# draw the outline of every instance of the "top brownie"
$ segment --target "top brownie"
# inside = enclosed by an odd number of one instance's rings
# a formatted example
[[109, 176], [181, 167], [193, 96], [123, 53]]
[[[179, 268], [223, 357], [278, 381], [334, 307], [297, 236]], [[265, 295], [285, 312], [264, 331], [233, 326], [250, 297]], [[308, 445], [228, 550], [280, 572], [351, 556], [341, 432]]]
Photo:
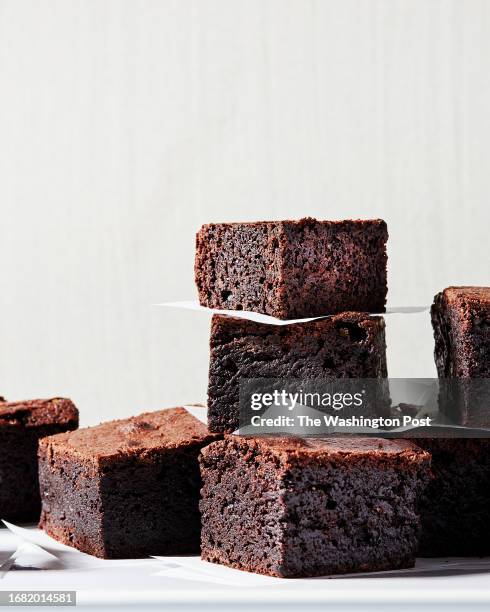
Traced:
[[442, 378], [458, 377], [465, 378], [490, 378], [490, 287], [466, 287], [450, 287], [435, 296], [431, 311], [435, 342], [435, 358], [438, 376]]
[[387, 292], [387, 264], [386, 243], [388, 236], [386, 223], [382, 219], [368, 220], [320, 221], [310, 218], [297, 221], [281, 221], [211, 224], [202, 226], [196, 238], [195, 276], [201, 305], [213, 308], [261, 312], [282, 319], [289, 319], [318, 316], [348, 311], [384, 312]]
[[40, 399], [12, 402], [0, 401], [0, 428], [19, 429], [32, 429], [54, 425], [62, 427], [63, 425], [78, 427], [78, 410], [70, 399], [64, 398], [52, 398], [45, 400]]
[[98, 463], [117, 462], [124, 458], [140, 457], [145, 453], [160, 452], [194, 446], [217, 439], [216, 435], [210, 434], [206, 426], [183, 407], [148, 413], [122, 420], [110, 421], [94, 427], [88, 427], [54, 437], [46, 440], [46, 445], [54, 445], [59, 451], [63, 450], [70, 454], [75, 454], [80, 457], [92, 460]]

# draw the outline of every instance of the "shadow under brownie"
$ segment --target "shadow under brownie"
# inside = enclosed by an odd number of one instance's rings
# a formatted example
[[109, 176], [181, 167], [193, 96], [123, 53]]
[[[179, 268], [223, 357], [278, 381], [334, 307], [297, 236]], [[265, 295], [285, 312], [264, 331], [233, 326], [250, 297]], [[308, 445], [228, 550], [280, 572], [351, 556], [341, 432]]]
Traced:
[[198, 505], [201, 482], [198, 463], [200, 448], [220, 437], [209, 433], [205, 425], [183, 408], [176, 408], [145, 414], [124, 420], [114, 421], [75, 432], [46, 438], [40, 445], [40, 479], [42, 502], [42, 512], [40, 527], [53, 537], [84, 552], [103, 558], [135, 558], [156, 555], [194, 553], [199, 552], [200, 522]]
[[431, 453], [433, 478], [427, 487], [421, 499], [421, 508], [422, 530], [419, 555], [427, 557], [466, 556], [490, 556], [490, 439], [480, 438], [469, 439], [455, 438], [448, 439], [427, 437], [414, 439], [415, 443]]
[[232, 435], [205, 448], [200, 456], [203, 485], [200, 507], [202, 515], [201, 553], [204, 560], [248, 571], [282, 577], [300, 577], [406, 568], [414, 565], [420, 526], [416, 505], [429, 477], [430, 455], [408, 441], [350, 437], [346, 438], [309, 439], [268, 437], [249, 438]]

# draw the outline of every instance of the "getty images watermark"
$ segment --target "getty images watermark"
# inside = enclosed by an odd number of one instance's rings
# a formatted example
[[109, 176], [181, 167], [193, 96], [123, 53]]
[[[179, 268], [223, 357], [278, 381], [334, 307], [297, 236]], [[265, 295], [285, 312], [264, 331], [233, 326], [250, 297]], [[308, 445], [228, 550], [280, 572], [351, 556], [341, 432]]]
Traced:
[[261, 411], [265, 408], [279, 407], [287, 411], [287, 414], [268, 415], [256, 414], [250, 417], [250, 426], [258, 428], [266, 427], [303, 428], [307, 431], [310, 427], [315, 430], [324, 426], [328, 428], [350, 428], [357, 427], [377, 429], [384, 429], [406, 427], [428, 427], [433, 424], [434, 418], [430, 416], [415, 416], [411, 414], [401, 414], [397, 416], [366, 416], [362, 414], [343, 417], [339, 414], [320, 413], [316, 415], [310, 414], [305, 414], [305, 409], [331, 408], [334, 412], [340, 412], [346, 408], [355, 407], [362, 409], [365, 390], [355, 393], [317, 393], [300, 391], [296, 393], [275, 390], [271, 393], [254, 393], [251, 398], [251, 411]]
[[[308, 380], [288, 379], [248, 379], [240, 381], [240, 433], [247, 435], [274, 434], [289, 434], [301, 436], [356, 433], [408, 437], [422, 433], [442, 437], [490, 437], [490, 380], [468, 381], [463, 384], [424, 378], [420, 379], [312, 379]], [[474, 422], [468, 421], [467, 406], [470, 401]]]

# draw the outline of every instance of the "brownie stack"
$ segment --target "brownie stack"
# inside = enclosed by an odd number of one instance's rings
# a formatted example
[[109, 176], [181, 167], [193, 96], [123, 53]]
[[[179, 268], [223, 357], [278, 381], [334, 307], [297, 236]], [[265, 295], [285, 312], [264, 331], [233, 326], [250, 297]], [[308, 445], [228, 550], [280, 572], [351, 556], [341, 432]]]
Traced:
[[384, 318], [371, 313], [384, 313], [387, 292], [386, 255], [387, 227], [383, 220], [349, 221], [318, 221], [309, 218], [298, 221], [216, 224], [203, 226], [197, 235], [195, 273], [201, 305], [217, 309], [254, 311], [289, 321], [284, 325], [266, 324], [227, 315], [213, 315], [211, 327], [208, 397], [208, 424], [210, 431], [225, 434], [224, 439], [209, 445], [201, 453], [202, 492], [201, 507], [202, 523], [201, 558], [240, 569], [284, 577], [294, 577], [412, 567], [418, 543], [419, 521], [416, 505], [428, 477], [430, 454], [409, 442], [351, 438], [305, 440], [289, 437], [244, 437], [232, 434], [239, 426], [239, 382], [244, 379], [292, 379], [387, 378]]
[[[415, 442], [431, 453], [433, 478], [424, 493], [421, 506], [422, 530], [419, 554], [428, 557], [459, 556], [486, 556], [490, 553], [490, 441], [487, 431], [481, 437], [469, 438], [452, 437], [447, 439], [423, 438]], [[462, 426], [490, 428], [488, 401], [482, 403], [481, 390], [488, 400], [488, 384], [490, 377], [490, 287], [463, 286], [446, 288], [435, 296], [431, 311], [435, 345], [434, 357], [442, 389], [448, 389], [453, 401], [447, 402], [447, 393], [441, 393], [440, 408], [453, 423]]]
[[[385, 312], [387, 287], [386, 223], [381, 220], [321, 221], [309, 218], [297, 221], [215, 224], [203, 226], [196, 236], [195, 276], [201, 305], [219, 309], [252, 311], [290, 320], [290, 324], [280, 326], [214, 314], [211, 327], [208, 399], [208, 425], [212, 432], [231, 433], [239, 427], [239, 382], [244, 379], [277, 378], [317, 379], [386, 377], [385, 325], [382, 317], [368, 314]], [[297, 319], [331, 316], [308, 322], [293, 322]]]
[[[413, 567], [418, 549], [426, 556], [489, 554], [488, 524], [490, 520], [490, 447], [488, 440], [420, 438], [414, 442], [350, 436], [308, 439], [286, 436], [241, 436], [234, 433], [239, 426], [239, 384], [242, 379], [383, 379], [387, 377], [384, 313], [386, 297], [386, 225], [383, 220], [330, 222], [307, 219], [295, 221], [220, 224], [206, 225], [198, 232], [195, 271], [201, 305], [227, 310], [249, 310], [288, 320], [285, 324], [261, 323], [237, 316], [213, 315], [211, 326], [207, 426], [182, 406], [74, 431], [79, 416], [67, 400], [51, 400], [50, 406], [0, 404], [0, 438], [10, 443], [0, 460], [0, 481], [7, 484], [12, 500], [17, 472], [9, 473], [8, 459], [18, 440], [30, 441], [25, 432], [33, 428], [30, 472], [38, 468], [34, 450], [39, 442], [39, 480], [42, 502], [41, 527], [58, 540], [101, 558], [119, 558], [200, 552], [203, 559], [238, 569], [287, 578]], [[440, 376], [489, 377], [490, 288], [451, 288], [436, 297], [432, 312], [436, 344], [436, 360]], [[18, 506], [39, 513], [39, 497], [35, 475], [33, 498]], [[476, 418], [468, 402], [457, 416], [464, 426]], [[0, 489], [0, 511], [5, 500]]]

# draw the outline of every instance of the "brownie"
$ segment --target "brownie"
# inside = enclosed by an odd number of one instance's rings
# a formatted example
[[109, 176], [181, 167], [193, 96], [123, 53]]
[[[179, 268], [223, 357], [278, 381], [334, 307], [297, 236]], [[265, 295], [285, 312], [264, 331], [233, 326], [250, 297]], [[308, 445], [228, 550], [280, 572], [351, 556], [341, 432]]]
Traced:
[[431, 310], [431, 314], [435, 340], [435, 359], [439, 377], [467, 377], [486, 378], [490, 377], [490, 287], [450, 287], [435, 296]]
[[278, 437], [249, 438], [231, 435], [203, 449], [201, 457], [201, 471], [203, 482], [200, 506], [202, 517], [201, 555], [204, 560], [248, 571], [280, 577], [305, 577], [332, 574], [399, 569], [414, 566], [420, 524], [417, 508], [418, 501], [429, 474], [430, 455], [408, 441], [350, 437], [330, 439]]
[[39, 439], [54, 434], [76, 429], [78, 425], [78, 412], [71, 400], [63, 398], [52, 398], [13, 402], [0, 401], [0, 519], [23, 522], [33, 522], [39, 519], [41, 505], [39, 492], [37, 451]]
[[422, 531], [419, 555], [427, 557], [468, 556], [490, 556], [490, 439], [444, 439], [422, 438], [414, 441], [419, 445], [431, 453], [433, 478], [423, 494], [420, 508], [422, 523]]
[[318, 221], [309, 217], [298, 221], [282, 221], [208, 224], [202, 226], [196, 238], [195, 277], [201, 305], [213, 308], [261, 312], [282, 319], [304, 318], [350, 311], [384, 312], [387, 292], [387, 265], [386, 242], [388, 237], [386, 223], [381, 219], [368, 220]]
[[[441, 409], [456, 424], [461, 425], [490, 427], [490, 411], [487, 406], [490, 400], [489, 385], [490, 371], [490, 287], [450, 287], [435, 296], [431, 311], [435, 342], [435, 358], [438, 376], [447, 380], [441, 383]], [[486, 379], [476, 381], [470, 379]]]
[[385, 325], [382, 317], [358, 313], [343, 313], [329, 317], [307, 322], [278, 326], [222, 315], [213, 315], [211, 326], [208, 398], [208, 425], [212, 432], [233, 432], [239, 427], [239, 385], [241, 379], [269, 378], [286, 379], [382, 378], [387, 376], [385, 336]]
[[42, 503], [41, 527], [51, 536], [84, 552], [103, 558], [137, 558], [152, 555], [195, 553], [199, 551], [200, 520], [198, 505], [201, 482], [198, 463], [199, 449], [219, 437], [208, 432], [207, 427], [182, 407], [145, 414], [124, 420], [119, 420], [44, 439], [40, 445], [40, 479]]

